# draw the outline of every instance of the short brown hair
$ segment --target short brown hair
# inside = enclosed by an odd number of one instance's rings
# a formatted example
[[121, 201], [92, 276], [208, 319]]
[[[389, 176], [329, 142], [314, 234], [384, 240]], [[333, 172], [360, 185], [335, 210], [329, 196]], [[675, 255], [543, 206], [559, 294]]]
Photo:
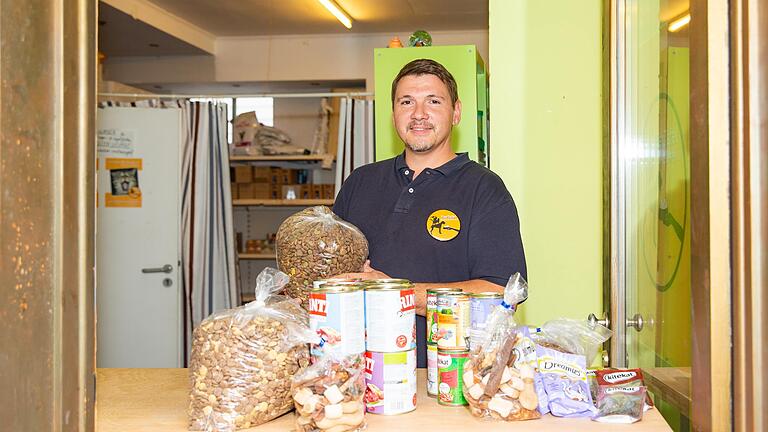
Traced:
[[393, 107], [394, 107], [396, 88], [402, 78], [410, 76], [433, 75], [440, 79], [447, 87], [453, 107], [458, 100], [458, 93], [456, 81], [452, 75], [442, 64], [430, 59], [417, 59], [406, 64], [400, 71], [393, 81], [391, 89], [391, 98]]

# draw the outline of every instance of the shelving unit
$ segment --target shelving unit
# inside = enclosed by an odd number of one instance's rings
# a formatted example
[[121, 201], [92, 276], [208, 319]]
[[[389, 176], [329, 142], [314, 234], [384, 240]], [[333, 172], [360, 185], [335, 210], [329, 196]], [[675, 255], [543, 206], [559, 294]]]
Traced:
[[273, 251], [272, 253], [240, 253], [237, 257], [241, 260], [276, 260], [276, 255]]
[[[282, 220], [289, 215], [306, 207], [322, 205], [332, 207], [335, 199], [262, 199], [232, 199], [233, 210], [250, 213], [257, 212], [260, 223], [259, 227], [265, 228], [266, 232], [276, 232]], [[254, 156], [230, 156], [230, 166], [241, 166], [245, 165], [258, 166], [270, 165], [314, 170], [310, 178], [313, 182], [324, 183], [318, 180], [319, 173], [315, 170], [328, 169], [335, 170], [334, 163], [335, 155], [319, 155]], [[251, 275], [265, 265], [276, 266], [276, 256], [275, 252], [267, 253], [247, 253], [243, 252], [237, 254], [239, 272], [247, 271]], [[246, 285], [252, 276], [247, 276], [240, 280], [241, 304], [253, 301], [252, 286]], [[259, 236], [258, 231], [245, 228], [244, 241], [249, 236], [254, 235]], [[243, 218], [238, 224], [236, 216], [235, 225], [243, 228]], [[251, 226], [250, 218], [246, 225]]]
[[232, 201], [234, 206], [269, 206], [292, 207], [304, 207], [320, 205], [332, 206], [335, 200], [331, 199], [257, 199], [237, 199]]

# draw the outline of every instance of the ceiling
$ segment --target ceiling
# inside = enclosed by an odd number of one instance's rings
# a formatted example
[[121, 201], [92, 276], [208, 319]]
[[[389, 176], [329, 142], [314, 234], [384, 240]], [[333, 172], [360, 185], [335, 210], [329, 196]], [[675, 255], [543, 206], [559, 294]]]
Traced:
[[351, 33], [408, 32], [423, 28], [428, 31], [488, 29], [488, 0], [335, 0], [353, 19], [352, 30], [347, 30], [316, 0], [149, 0], [154, 4], [179, 17], [217, 36], [236, 36]]
[[206, 52], [186, 42], [168, 34], [127, 14], [104, 3], [99, 2], [99, 26], [98, 47], [100, 52], [105, 54], [109, 57], [138, 56], [191, 55], [206, 55]]

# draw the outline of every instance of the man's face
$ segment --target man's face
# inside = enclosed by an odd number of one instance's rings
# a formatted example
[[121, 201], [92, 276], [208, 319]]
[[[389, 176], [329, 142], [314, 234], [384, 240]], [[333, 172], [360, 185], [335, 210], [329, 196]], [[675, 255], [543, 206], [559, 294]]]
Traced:
[[397, 85], [393, 110], [393, 121], [398, 134], [408, 148], [415, 153], [426, 153], [443, 145], [449, 145], [452, 126], [459, 123], [461, 112], [461, 106], [458, 100], [453, 107], [447, 86], [436, 76], [427, 74], [418, 76], [407, 76], [401, 79]]

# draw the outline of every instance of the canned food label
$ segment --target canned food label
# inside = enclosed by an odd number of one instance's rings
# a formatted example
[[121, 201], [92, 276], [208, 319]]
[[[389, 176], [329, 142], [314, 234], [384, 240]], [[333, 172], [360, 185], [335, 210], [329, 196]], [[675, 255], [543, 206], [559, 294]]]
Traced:
[[469, 302], [467, 296], [438, 296], [437, 313], [437, 323], [438, 335], [437, 344], [439, 348], [452, 349], [466, 349], [468, 345], [470, 318]]
[[317, 293], [311, 292], [309, 298], [310, 327], [321, 337], [322, 341], [320, 345], [313, 345], [311, 350], [314, 357], [318, 357], [324, 353], [333, 352], [343, 355], [359, 354], [365, 352], [365, 332], [364, 299], [362, 291], [336, 293], [326, 292]]
[[403, 290], [365, 290], [366, 347], [367, 351], [382, 352], [396, 352], [410, 350], [416, 348], [415, 303], [415, 293], [413, 289]]
[[366, 409], [369, 413], [380, 414], [399, 414], [414, 410], [416, 406], [417, 383], [416, 376], [416, 355], [415, 350], [393, 353], [365, 352], [365, 367], [366, 389], [365, 397]]
[[427, 392], [429, 395], [436, 396], [438, 392], [438, 384], [437, 349], [437, 345], [427, 345]]
[[485, 337], [485, 330], [488, 318], [495, 308], [502, 303], [503, 299], [501, 298], [478, 298], [472, 297], [470, 300], [470, 328], [469, 333], [470, 347], [474, 347], [481, 343], [483, 338]]
[[466, 405], [467, 402], [463, 394], [463, 367], [468, 357], [468, 352], [450, 353], [444, 353], [438, 352], [437, 358], [438, 374], [438, 403], [444, 405]]

